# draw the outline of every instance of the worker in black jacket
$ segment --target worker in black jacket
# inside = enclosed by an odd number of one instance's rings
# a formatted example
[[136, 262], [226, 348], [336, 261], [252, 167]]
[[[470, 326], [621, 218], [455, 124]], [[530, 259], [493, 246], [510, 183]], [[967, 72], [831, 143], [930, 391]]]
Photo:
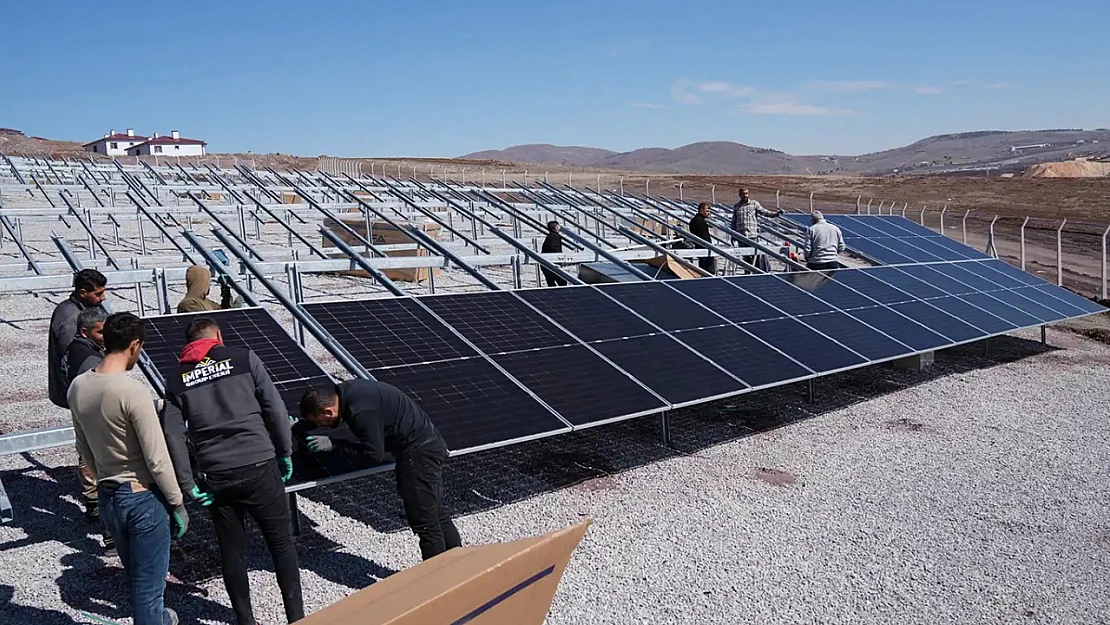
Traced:
[[103, 327], [108, 315], [101, 307], [90, 307], [83, 310], [78, 314], [76, 322], [77, 331], [66, 350], [61, 363], [63, 373], [68, 387], [77, 376], [97, 366], [104, 356]]
[[[709, 203], [701, 202], [698, 206], [697, 214], [689, 221], [689, 233], [707, 242], [711, 241], [710, 229], [706, 220], [710, 215], [711, 209]], [[698, 256], [698, 264], [700, 268], [712, 274], [716, 274], [716, 267], [715, 258], [707, 252], [705, 256]], [[706, 249], [705, 246], [699, 243], [695, 243], [695, 246], [701, 249]]]
[[[541, 253], [562, 253], [562, 238], [559, 232], [560, 227], [557, 221], [550, 221], [547, 225], [548, 233], [544, 240], [541, 249]], [[545, 277], [548, 287], [567, 286], [567, 281], [557, 274], [545, 267], [541, 266], [541, 270]]]
[[[287, 618], [290, 623], [305, 618], [298, 561], [293, 538], [289, 506], [283, 483], [292, 477], [291, 449], [292, 437], [287, 408], [259, 357], [250, 350], [225, 347], [219, 326], [212, 319], [201, 317], [191, 322], [186, 331], [186, 345], [179, 360], [178, 374], [167, 379], [163, 423], [167, 444], [181, 490], [210, 509], [220, 549], [224, 581], [239, 625], [256, 625], [251, 604], [247, 571], [242, 559], [248, 545], [244, 522], [246, 514], [252, 516], [271, 552]], [[191, 442], [195, 452], [196, 468], [204, 487], [195, 482], [191, 471], [187, 442]]]
[[394, 457], [397, 485], [410, 526], [419, 539], [422, 558], [426, 560], [462, 544], [460, 536], [443, 504], [442, 466], [447, 456], [446, 445], [427, 415], [418, 404], [396, 387], [376, 381], [358, 379], [344, 382], [333, 387], [309, 389], [300, 400], [300, 413], [302, 418], [318, 427], [336, 427], [342, 420], [360, 442], [353, 444], [323, 436], [312, 436], [307, 439], [308, 449], [316, 454], [336, 449], [360, 455], [373, 464], [380, 464], [387, 452]]

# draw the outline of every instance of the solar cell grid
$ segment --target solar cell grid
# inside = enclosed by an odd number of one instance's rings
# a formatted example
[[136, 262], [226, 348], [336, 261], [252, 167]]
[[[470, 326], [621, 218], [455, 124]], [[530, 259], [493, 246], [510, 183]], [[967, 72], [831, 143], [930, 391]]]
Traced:
[[880, 280], [908, 294], [913, 298], [920, 299], [927, 299], [944, 296], [946, 293], [894, 267], [877, 267], [860, 270], [869, 276]]
[[[928, 301], [930, 304], [959, 319], [979, 329], [988, 334], [1004, 333], [1014, 329], [1016, 327], [1004, 319], [965, 300], [954, 296], [950, 296]], [[945, 328], [939, 328], [943, 333]]]
[[735, 326], [720, 327], [678, 332], [676, 337], [751, 386], [757, 387], [801, 378], [812, 374], [809, 370]]
[[726, 278], [727, 281], [754, 296], [792, 315], [800, 315], [831, 311], [832, 307], [819, 299], [796, 287], [788, 282], [773, 275], [762, 274], [740, 277]]
[[946, 264], [931, 265], [932, 270], [963, 283], [974, 293], [982, 293], [1002, 289], [1001, 285], [986, 278], [979, 274], [969, 270], [969, 267], [973, 267], [977, 263], [950, 263]]
[[786, 318], [746, 324], [743, 328], [816, 372], [825, 372], [849, 367], [864, 363], [865, 359], [817, 332], [796, 319]]
[[598, 287], [602, 293], [607, 294], [662, 328], [669, 331], [721, 325], [728, 322], [662, 282], [636, 282], [638, 283], [602, 285]]
[[847, 271], [837, 271], [826, 273], [837, 282], [859, 292], [878, 303], [887, 304], [899, 303], [915, 299], [912, 295], [897, 289], [869, 275], [863, 270], [851, 270]]
[[737, 288], [725, 280], [718, 278], [705, 278], [701, 279], [674, 281], [673, 286], [690, 297], [704, 304], [720, 315], [735, 323], [783, 317], [787, 314], [776, 309], [747, 292]]
[[846, 311], [846, 313], [864, 323], [911, 347], [916, 351], [923, 351], [937, 348], [950, 342], [947, 338], [916, 322], [911, 319], [888, 308], [880, 307], [872, 307]]
[[[1045, 291], [1044, 287], [1030, 286], [1014, 289], [1014, 292], [1036, 302], [1044, 307], [1057, 312], [1067, 317], [1082, 315], [1085, 311], [1066, 302]], [[1064, 291], [1058, 287], [1048, 287], [1058, 291]]]
[[919, 239], [910, 239], [888, 238], [886, 239], [872, 239], [871, 242], [878, 242], [897, 253], [909, 259], [914, 263], [931, 262], [937, 262], [943, 259], [934, 254], [923, 249], [915, 244]]
[[1025, 297], [1013, 290], [1002, 290], [990, 293], [990, 296], [1004, 302], [1012, 307], [1036, 318], [1042, 323], [1049, 323], [1061, 320], [1067, 316], [1056, 311], [1043, 306], [1036, 302]]
[[831, 272], [799, 271], [782, 274], [775, 274], [778, 278], [784, 280], [809, 293], [835, 308], [846, 309], [875, 305], [874, 301], [837, 280], [835, 276], [843, 275], [848, 272]]
[[932, 238], [939, 238], [945, 236], [905, 217], [894, 215], [874, 216], [861, 216], [860, 219], [865, 219], [868, 223], [883, 224], [897, 228], [911, 236], [916, 236]]
[[924, 253], [929, 254], [941, 260], [948, 261], [964, 260], [971, 257], [967, 254], [950, 248], [946, 246], [937, 244], [938, 239], [919, 237], [921, 238], [903, 239], [906, 243], [922, 250]]
[[869, 259], [881, 264], [902, 264], [915, 262], [910, 258], [870, 239], [858, 238], [856, 239], [846, 239], [846, 246], [851, 250], [860, 254]]
[[961, 342], [981, 337], [986, 333], [937, 308], [931, 306], [927, 303], [919, 301], [893, 305], [891, 308], [917, 321], [928, 328], [932, 329], [954, 342]]
[[633, 414], [666, 409], [667, 405], [630, 378], [582, 345], [502, 354], [493, 357], [498, 364], [554, 409], [565, 419], [576, 426], [613, 419]]
[[1105, 312], [1106, 308], [1088, 299], [1074, 293], [1066, 289], [1063, 289], [1049, 285], [1042, 285], [1035, 288], [1056, 298], [1080, 310], [1085, 314]]
[[509, 291], [420, 298], [422, 302], [484, 352], [490, 354], [565, 345], [576, 342], [572, 337], [532, 310]]
[[829, 336], [834, 337], [841, 343], [870, 360], [881, 360], [908, 353], [913, 349], [888, 337], [858, 320], [842, 312], [832, 312], [802, 317], [799, 321]]
[[747, 387], [699, 356], [676, 340], [664, 335], [656, 335], [600, 342], [593, 345], [599, 352], [673, 404], [679, 404], [739, 392]]
[[518, 291], [517, 294], [572, 333], [587, 342], [625, 337], [641, 336], [659, 331], [593, 287], [568, 287], [555, 289], [534, 289]]
[[533, 397], [513, 383], [485, 359], [465, 359], [384, 369], [374, 373], [378, 379], [395, 386], [410, 396], [424, 409], [444, 438], [450, 450], [456, 451], [565, 430], [567, 426]]
[[995, 297], [996, 293], [973, 293], [960, 296], [960, 298], [1009, 322], [1016, 327], [1026, 327], [1036, 325], [1040, 323], [1039, 319]]
[[982, 262], [981, 265], [984, 269], [990, 269], [1024, 285], [1029, 285], [1038, 286], [1050, 283], [1040, 278], [1000, 260], [994, 259]]
[[316, 319], [325, 330], [342, 343], [361, 365], [371, 370], [382, 367], [478, 356], [478, 353], [410, 298], [397, 298], [308, 304], [303, 305], [304, 310]]
[[930, 285], [950, 295], [958, 295], [976, 292], [973, 288], [953, 278], [948, 276], [934, 268], [942, 265], [916, 265], [898, 267], [897, 270], [907, 274]]

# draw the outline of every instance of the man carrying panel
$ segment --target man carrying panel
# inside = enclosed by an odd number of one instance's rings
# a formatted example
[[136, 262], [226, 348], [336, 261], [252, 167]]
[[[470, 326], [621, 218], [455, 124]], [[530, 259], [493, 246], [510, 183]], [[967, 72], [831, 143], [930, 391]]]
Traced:
[[131, 597], [132, 617], [135, 625], [178, 625], [178, 616], [164, 605], [164, 593], [169, 566], [171, 534], [180, 539], [188, 528], [188, 518], [156, 411], [147, 387], [127, 374], [138, 361], [146, 335], [142, 320], [129, 312], [110, 315], [104, 324], [105, 356], [96, 367], [77, 377], [69, 388], [68, 396], [78, 451], [87, 461], [99, 488], [100, 518], [114, 538], [127, 578]]
[[312, 436], [307, 439], [307, 448], [315, 454], [335, 449], [360, 456], [374, 464], [381, 464], [387, 452], [395, 458], [395, 476], [409, 525], [418, 537], [422, 558], [427, 560], [449, 549], [461, 546], [461, 538], [443, 504], [442, 467], [447, 457], [446, 444], [427, 415], [418, 404], [394, 386], [376, 381], [357, 379], [344, 382], [329, 388], [313, 388], [306, 391], [300, 402], [300, 417], [317, 427], [336, 427], [342, 420], [360, 442], [353, 444], [323, 436]]
[[[94, 269], [84, 269], [74, 274], [72, 294], [56, 306], [51, 316], [48, 340], [48, 395], [51, 402], [61, 408], [68, 408], [67, 395], [70, 381], [61, 370], [67, 349], [77, 333], [77, 318], [80, 312], [88, 308], [99, 308], [107, 296], [105, 275]], [[87, 520], [94, 521], [98, 518], [97, 487], [85, 459], [78, 456], [78, 472], [82, 490], [81, 496]]]
[[[292, 477], [290, 422], [285, 404], [259, 357], [250, 350], [225, 347], [219, 326], [212, 319], [202, 317], [192, 321], [186, 331], [187, 343], [179, 360], [178, 375], [168, 378], [162, 424], [181, 490], [210, 509], [221, 554], [224, 582], [239, 625], [255, 625], [247, 571], [242, 559], [248, 545], [244, 523], [246, 515], [252, 516], [271, 552], [287, 619], [291, 623], [304, 618], [302, 593], [288, 500], [282, 484]], [[193, 479], [187, 442], [195, 449], [196, 468], [204, 489]]]
[[812, 224], [807, 231], [805, 243], [806, 247], [806, 267], [811, 270], [833, 270], [841, 267], [837, 256], [845, 250], [845, 244], [841, 230], [835, 225], [827, 222], [820, 211], [813, 211], [811, 215]]

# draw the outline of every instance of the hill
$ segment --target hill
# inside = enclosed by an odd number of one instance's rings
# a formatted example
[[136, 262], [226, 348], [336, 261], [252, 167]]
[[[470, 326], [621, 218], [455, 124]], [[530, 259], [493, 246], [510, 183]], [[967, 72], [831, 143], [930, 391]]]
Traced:
[[1079, 156], [1101, 155], [1110, 152], [1110, 130], [1061, 129], [1033, 131], [986, 131], [932, 136], [899, 148], [864, 155], [792, 155], [774, 149], [755, 147], [733, 142], [699, 142], [676, 148], [646, 148], [620, 153], [592, 148], [534, 145], [479, 152], [461, 157], [502, 161], [534, 163], [543, 165], [592, 167], [661, 173], [724, 174], [867, 174], [912, 173], [953, 173], [1003, 168], [1019, 172], [1036, 163], [1066, 160]]

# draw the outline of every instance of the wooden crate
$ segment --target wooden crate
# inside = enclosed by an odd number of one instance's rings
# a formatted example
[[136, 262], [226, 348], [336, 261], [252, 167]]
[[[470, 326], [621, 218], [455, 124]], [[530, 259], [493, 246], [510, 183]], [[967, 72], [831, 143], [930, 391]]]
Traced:
[[[366, 221], [364, 215], [358, 215], [337, 215], [342, 222], [375, 245], [388, 245], [414, 243], [406, 232], [398, 230], [386, 221], [370, 221], [371, 232], [369, 238], [366, 233]], [[384, 269], [383, 273], [389, 278], [396, 281], [419, 282], [427, 279], [432, 275], [439, 275], [439, 268], [425, 268], [407, 269]], [[329, 218], [323, 222], [328, 229], [357, 250], [362, 246], [347, 231]], [[439, 226], [434, 223], [419, 223], [396, 221], [403, 227], [415, 226], [434, 240], [438, 238]], [[418, 249], [385, 251], [388, 257], [428, 256], [428, 251], [423, 248]], [[339, 272], [348, 275], [367, 276], [366, 272], [359, 270]], [[331, 241], [324, 238], [322, 242], [325, 248], [334, 247]], [[328, 256], [340, 258], [346, 257], [343, 253], [337, 252]], [[371, 257], [371, 253], [364, 253], [364, 257]]]

